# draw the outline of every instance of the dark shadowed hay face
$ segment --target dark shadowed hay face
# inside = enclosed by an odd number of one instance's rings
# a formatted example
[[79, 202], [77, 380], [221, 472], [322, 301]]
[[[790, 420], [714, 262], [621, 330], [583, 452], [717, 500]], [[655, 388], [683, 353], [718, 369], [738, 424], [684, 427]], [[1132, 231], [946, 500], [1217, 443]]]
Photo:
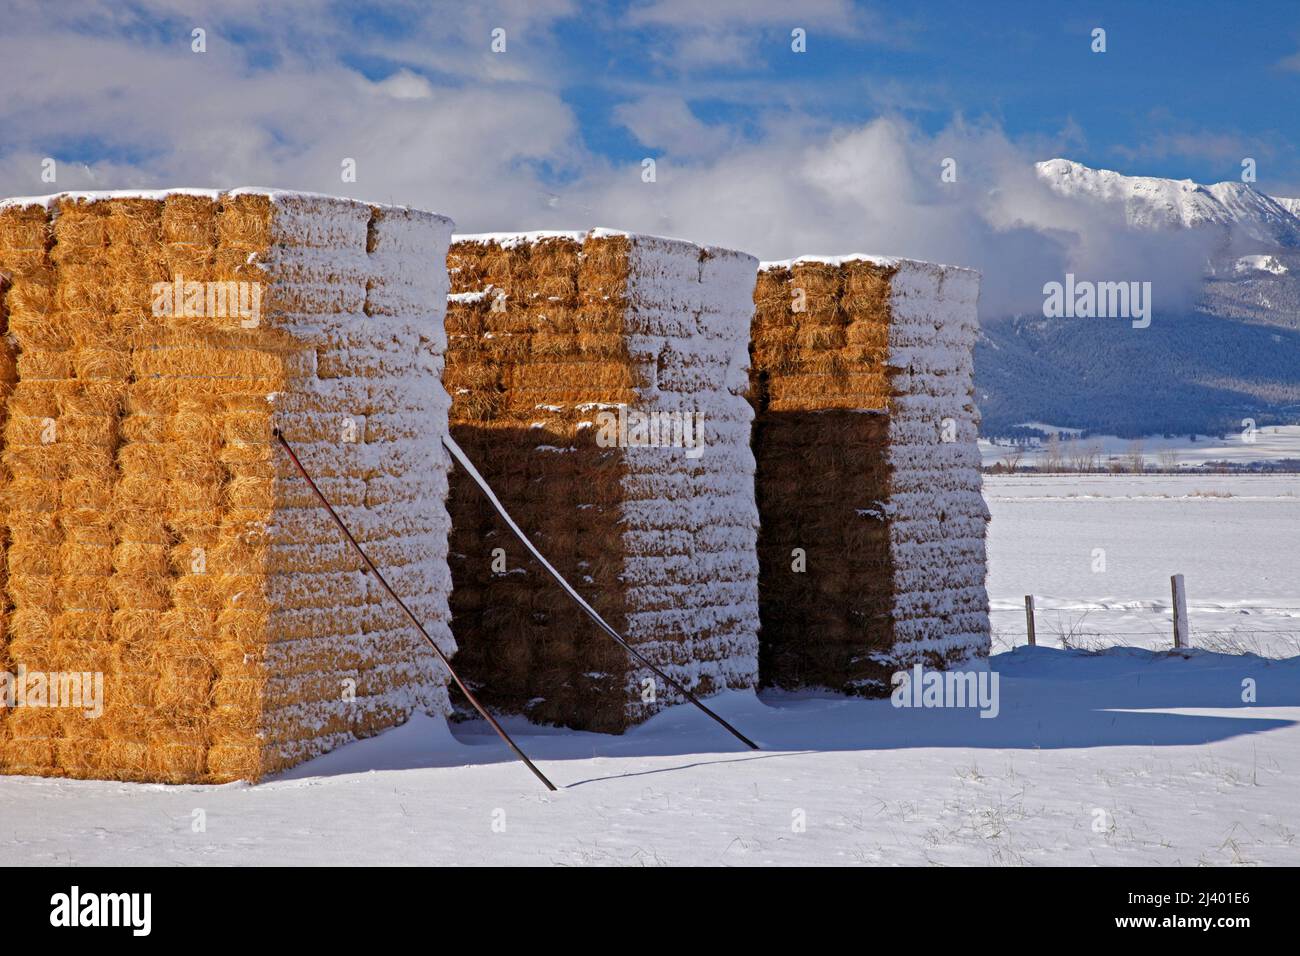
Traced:
[[[459, 476], [453, 478], [450, 505], [454, 521], [451, 549], [453, 626], [459, 648], [455, 666], [492, 705], [508, 712], [526, 713], [535, 720], [616, 732], [626, 727], [625, 654], [596, 628], [536, 564], [497, 516], [484, 508], [481, 492]], [[511, 512], [561, 574], [580, 583], [589, 602], [613, 627], [622, 628], [625, 620], [624, 588], [618, 577], [622, 565], [609, 554], [617, 551], [619, 490], [623, 469], [617, 449], [603, 449], [574, 427], [540, 430], [510, 423], [452, 425], [453, 435], [489, 482], [510, 505]], [[539, 452], [540, 445], [567, 450]]]
[[849, 690], [888, 684], [888, 671], [870, 655], [888, 650], [894, 642], [892, 619], [894, 580], [888, 526], [880, 507], [891, 495], [888, 462], [890, 375], [885, 359], [889, 327], [888, 290], [891, 270], [867, 263], [800, 263], [789, 269], [770, 269], [759, 272], [751, 356], [751, 401], [756, 411], [753, 444], [757, 464], [756, 491], [760, 515], [760, 680], [765, 685], [787, 687], [821, 686]]
[[[892, 644], [893, 571], [887, 523], [871, 507], [888, 499], [889, 485], [884, 459], [888, 422], [887, 415], [830, 409], [810, 412], [786, 411], [762, 413], [755, 423], [756, 489], [761, 522], [758, 542], [760, 565], [760, 678], [764, 684], [786, 687], [843, 687], [888, 677], [883, 668], [869, 658], [870, 652], [887, 650]], [[797, 553], [804, 569], [796, 570]]]
[[[903, 660], [938, 667], [987, 651], [987, 596], [984, 590], [983, 526], [988, 514], [980, 495], [968, 359], [954, 339], [974, 328], [961, 325], [962, 294], [944, 301], [947, 274], [922, 264], [901, 280], [896, 267], [850, 261], [840, 265], [809, 262], [760, 272], [756, 300], [750, 397], [756, 411], [754, 439], [760, 517], [760, 674], [762, 683], [784, 687], [821, 686], [873, 696], [888, 695], [891, 675]], [[936, 312], [895, 316], [890, 309], [894, 281], [915, 282], [913, 307], [932, 302]], [[939, 438], [939, 423], [965, 428], [967, 438]]]
[[[454, 437], [557, 570], [579, 586], [594, 608], [617, 629], [623, 629], [627, 609], [619, 556], [621, 487], [626, 471], [621, 450], [597, 447], [594, 429], [579, 426], [593, 417], [574, 408], [582, 403], [632, 404], [638, 379], [622, 335], [628, 247], [622, 238], [575, 240], [554, 238], [528, 244], [454, 243], [448, 259], [453, 293], [485, 293], [478, 300], [448, 304], [448, 358], [443, 380], [452, 398], [451, 429]], [[449, 506], [453, 519], [451, 546], [453, 630], [459, 647], [455, 664], [487, 705], [542, 721], [615, 733], [627, 727], [626, 654], [606, 638], [531, 559], [466, 475], [458, 469], [452, 476]]]
[[[584, 238], [454, 242], [449, 259], [454, 294], [448, 310], [449, 353], [444, 380], [452, 396], [452, 432], [538, 547], [611, 624], [700, 695], [729, 686], [753, 686], [756, 643], [751, 460], [724, 429], [746, 411], [727, 380], [728, 360], [715, 355], [747, 328], [750, 287], [711, 259], [733, 255], [654, 238], [587, 234]], [[651, 715], [674, 696], [643, 696], [645, 672], [591, 622], [519, 548], [475, 487], [461, 474], [452, 475], [453, 626], [459, 646], [457, 660], [490, 706], [582, 729], [619, 732]], [[600, 447], [601, 411], [617, 416], [616, 406], [647, 412], [658, 401], [717, 410], [721, 437], [715, 457], [696, 461], [671, 448]], [[711, 496], [712, 519], [691, 505]]]

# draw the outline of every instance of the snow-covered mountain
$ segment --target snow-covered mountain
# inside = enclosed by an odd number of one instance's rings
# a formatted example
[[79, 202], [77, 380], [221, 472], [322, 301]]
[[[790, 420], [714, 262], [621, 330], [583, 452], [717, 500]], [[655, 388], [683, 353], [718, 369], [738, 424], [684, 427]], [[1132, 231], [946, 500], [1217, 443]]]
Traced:
[[1094, 169], [1072, 161], [1058, 158], [1036, 164], [1038, 175], [1060, 194], [1121, 208], [1129, 225], [1139, 229], [1185, 228], [1221, 228], [1235, 230], [1255, 240], [1290, 247], [1300, 247], [1300, 200], [1272, 198], [1246, 183], [1230, 181], [1204, 185], [1190, 181], [1126, 175], [1109, 170]]
[[[1147, 247], [1168, 241], [1170, 269], [1191, 272], [1191, 287], [1201, 289], [1193, 304], [1176, 305], [1156, 295], [1151, 328], [1133, 331], [1128, 323], [981, 314], [982, 337], [976, 353], [976, 384], [986, 435], [1012, 434], [1019, 423], [1034, 422], [1126, 435], [1238, 429], [1246, 417], [1260, 424], [1300, 424], [1300, 199], [1272, 197], [1243, 182], [1202, 185], [1191, 181], [1134, 176], [1089, 167], [1063, 158], [1037, 163], [1036, 173], [1056, 193], [1080, 205], [1078, 222], [1113, 215], [1119, 235], [1130, 231]], [[1185, 254], [1190, 232], [1210, 240], [1195, 245], [1196, 257]]]

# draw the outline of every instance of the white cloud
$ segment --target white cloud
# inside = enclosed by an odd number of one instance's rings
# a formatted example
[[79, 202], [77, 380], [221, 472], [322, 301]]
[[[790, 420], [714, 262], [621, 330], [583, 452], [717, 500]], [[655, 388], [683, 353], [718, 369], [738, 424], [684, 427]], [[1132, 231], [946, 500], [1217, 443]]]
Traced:
[[734, 143], [737, 137], [731, 129], [718, 125], [706, 125], [696, 117], [685, 100], [676, 96], [660, 94], [650, 94], [615, 108], [613, 115], [615, 120], [630, 130], [641, 144], [655, 150], [661, 150], [676, 157], [694, 157], [718, 154]]
[[428, 99], [434, 95], [434, 87], [427, 79], [414, 73], [407, 69], [402, 69], [376, 84], [376, 88], [396, 99]]
[[[1180, 296], [1199, 273], [1198, 248], [1179, 250], [1127, 233], [1122, 224], [1054, 196], [1033, 176], [1032, 161], [1063, 151], [1078, 131], [1045, 143], [1015, 143], [994, 127], [954, 123], [930, 135], [894, 117], [846, 127], [775, 105], [746, 131], [700, 121], [683, 95], [646, 95], [617, 107], [614, 115], [641, 142], [663, 152], [656, 183], [642, 183], [639, 161], [613, 165], [584, 146], [577, 115], [565, 100], [551, 30], [570, 4], [477, 6], [472, 17], [410, 4], [411, 26], [390, 38], [352, 36], [347, 25], [292, 4], [276, 8], [260, 56], [215, 42], [203, 56], [190, 53], [187, 29], [140, 37], [133, 31], [150, 16], [131, 17], [109, 4], [99, 9], [126, 33], [29, 16], [0, 37], [0, 88], [23, 91], [0, 102], [0, 196], [50, 191], [39, 179], [42, 156], [60, 160], [58, 188], [271, 185], [410, 204], [450, 214], [464, 231], [607, 225], [733, 246], [769, 258], [858, 251], [918, 257], [984, 269], [984, 312], [1033, 311], [1041, 305], [1041, 284], [1066, 272], [1162, 280]], [[639, 11], [649, 25], [696, 6], [707, 29], [724, 29], [725, 17], [712, 5], [662, 3]], [[393, 64], [375, 80], [346, 64], [342, 50]], [[490, 29], [507, 23], [511, 52], [499, 57], [487, 51]], [[358, 183], [345, 185], [338, 174], [344, 157], [357, 160]], [[940, 182], [942, 158], [958, 160], [958, 182]], [[810, 10], [833, 21], [845, 5], [828, 2]], [[761, 22], [780, 20], [776, 5], [758, 4]], [[213, 37], [235, 36], [233, 24], [217, 20]], [[439, 18], [454, 22], [455, 42], [448, 42]], [[252, 15], [253, 5], [238, 3], [235, 16]], [[85, 155], [106, 157], [86, 167]]]
[[[338, 52], [378, 51], [375, 38], [349, 42], [340, 23], [290, 7], [274, 9], [294, 46], [277, 48], [270, 67], [219, 41], [236, 28], [233, 22], [214, 22], [206, 55], [190, 52], [188, 29], [175, 29], [166, 39], [141, 39], [135, 32], [83, 31], [78, 24], [47, 26], [35, 16], [23, 19], [24, 28], [0, 35], [0, 88], [22, 90], [24, 95], [0, 101], [0, 195], [30, 194], [51, 189], [40, 180], [40, 159], [50, 155], [59, 161], [58, 189], [185, 185], [277, 185], [423, 205], [444, 210], [470, 205], [475, 216], [504, 217], [527, 209], [546, 193], [534, 165], [574, 175], [592, 160], [577, 148], [577, 120], [552, 85], [529, 75], [528, 60], [544, 42], [548, 22], [527, 4], [508, 3], [475, 11], [482, 23], [452, 18], [479, 40], [458, 68], [458, 81], [436, 83], [421, 71], [421, 60], [437, 59], [426, 43], [415, 60], [374, 82], [340, 61]], [[489, 25], [509, 22], [516, 49], [500, 57], [489, 52]], [[512, 57], [517, 74], [496, 83], [482, 80], [489, 62]], [[346, 156], [358, 160], [358, 182], [342, 183], [339, 164]], [[105, 157], [87, 167], [81, 160], [88, 154]], [[544, 4], [555, 16], [569, 4]]]
[[776, 0], [654, 0], [631, 7], [626, 18], [631, 26], [655, 27], [662, 32], [655, 55], [662, 64], [681, 70], [752, 64], [765, 37], [780, 46], [775, 49], [788, 49], [791, 29], [801, 28], [807, 31], [809, 44], [815, 44], [817, 34], [871, 39], [875, 42], [890, 42], [895, 38], [876, 14], [851, 0], [806, 0], [796, 5]]
[[[660, 162], [656, 183], [642, 183], [636, 166], [591, 176], [562, 196], [604, 224], [674, 235], [748, 250], [765, 258], [860, 252], [905, 256], [977, 267], [985, 273], [982, 301], [985, 314], [1032, 313], [1041, 308], [1043, 283], [1072, 271], [1082, 277], [1151, 279], [1167, 305], [1186, 304], [1196, 291], [1206, 250], [1201, 236], [1172, 241], [1168, 236], [1134, 235], [1112, 211], [1089, 208], [1054, 194], [1034, 174], [1033, 161], [1038, 158], [994, 128], [956, 124], [931, 137], [896, 119], [879, 119], [857, 127], [827, 131], [792, 120], [772, 128], [765, 137], [699, 163]], [[941, 181], [942, 159], [957, 160], [958, 182]]]
[[712, 0], [704, 4], [696, 0], [649, 0], [631, 8], [628, 20], [633, 24], [649, 24], [674, 27], [683, 30], [704, 27], [715, 27], [739, 23], [758, 25], [788, 24], [795, 26], [809, 23], [843, 31], [857, 30], [870, 16], [860, 5], [848, 0], [804, 0], [796, 6], [785, 0]]

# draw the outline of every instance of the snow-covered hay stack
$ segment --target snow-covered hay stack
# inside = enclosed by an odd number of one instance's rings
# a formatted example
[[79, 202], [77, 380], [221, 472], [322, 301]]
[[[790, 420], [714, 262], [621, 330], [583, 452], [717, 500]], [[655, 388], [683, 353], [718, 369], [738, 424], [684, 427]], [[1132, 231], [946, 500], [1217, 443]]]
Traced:
[[[398, 590], [448, 650], [446, 458], [440, 446], [449, 403], [440, 382], [446, 277], [427, 266], [444, 256], [452, 224], [433, 214], [316, 196], [240, 189], [234, 192], [66, 195], [0, 203], [0, 272], [7, 276], [1, 306], [16, 353], [16, 382], [8, 388], [2, 456], [7, 582], [0, 655], [15, 707], [0, 709], [0, 772], [172, 782], [211, 782], [256, 778], [403, 721], [416, 708], [446, 711], [445, 677], [428, 649], [365, 573], [272, 437], [278, 426]], [[82, 705], [68, 705], [75, 676]], [[94, 675], [103, 675], [96, 717]]]
[[[452, 397], [451, 432], [537, 546], [614, 627], [665, 671], [699, 694], [755, 685], [757, 676], [757, 580], [754, 463], [749, 444], [752, 411], [744, 398], [756, 260], [741, 253], [652, 237], [600, 231], [455, 237], [448, 260], [453, 290], [447, 316], [448, 350], [445, 384]], [[451, 482], [453, 605], [458, 667], [489, 704], [541, 721], [600, 731], [622, 731], [675, 697], [661, 685], [650, 695], [642, 682], [652, 676], [596, 628], [519, 545], [467, 478], [458, 472]]]
[[840, 259], [805, 258], [761, 265], [757, 283], [751, 397], [757, 413], [754, 434], [760, 516], [761, 674], [764, 685], [828, 687], [875, 697], [889, 693], [891, 673], [917, 663], [944, 668], [989, 653], [984, 539], [988, 513], [981, 495], [972, 376], [979, 274], [968, 270], [912, 261], [853, 256]]

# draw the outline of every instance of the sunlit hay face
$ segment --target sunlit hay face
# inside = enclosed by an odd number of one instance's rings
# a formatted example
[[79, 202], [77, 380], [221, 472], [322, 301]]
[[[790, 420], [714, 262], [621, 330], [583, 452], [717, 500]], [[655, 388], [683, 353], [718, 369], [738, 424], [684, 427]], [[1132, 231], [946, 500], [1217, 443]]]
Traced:
[[[0, 772], [188, 783], [257, 778], [404, 720], [414, 708], [445, 711], [444, 678], [425, 649], [384, 610], [334, 530], [271, 444], [275, 426], [295, 441], [339, 506], [363, 509], [353, 519], [359, 537], [394, 570], [435, 636], [447, 645], [445, 464], [438, 452], [447, 402], [438, 380], [444, 281], [425, 266], [445, 253], [450, 223], [428, 214], [288, 193], [174, 193], [133, 196], [65, 196], [26, 205], [0, 204], [0, 313], [11, 333], [0, 353], [4, 445], [0, 455], [0, 518], [3, 522], [7, 603], [0, 639], [0, 670], [34, 666], [103, 673], [103, 710], [93, 721], [68, 711], [0, 710]], [[342, 420], [363, 423], [346, 434]]]

